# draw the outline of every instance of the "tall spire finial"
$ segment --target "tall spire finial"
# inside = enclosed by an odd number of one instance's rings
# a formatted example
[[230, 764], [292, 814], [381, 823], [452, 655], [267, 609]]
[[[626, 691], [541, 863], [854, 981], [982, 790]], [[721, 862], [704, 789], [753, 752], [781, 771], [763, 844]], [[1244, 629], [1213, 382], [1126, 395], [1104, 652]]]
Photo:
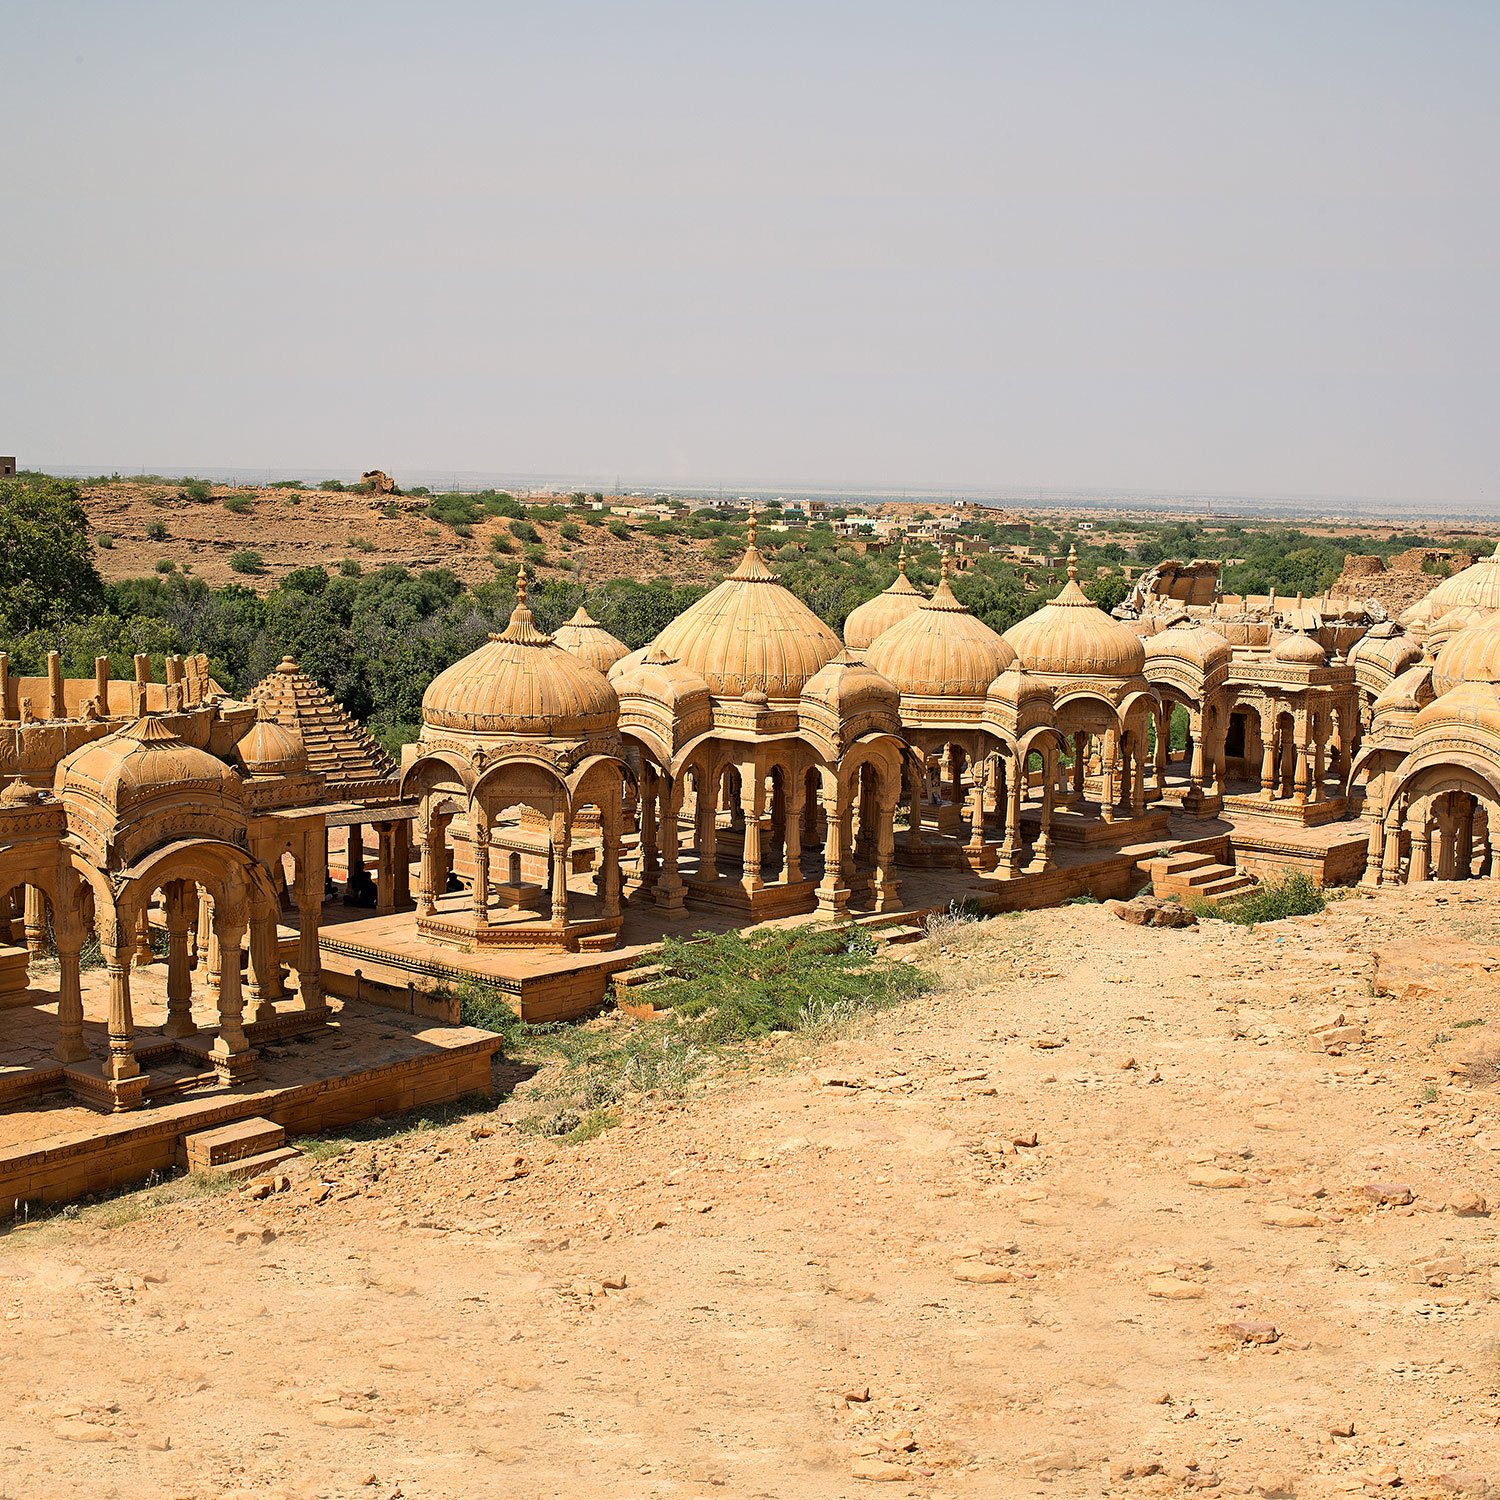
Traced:
[[517, 606], [524, 609], [527, 605], [527, 576], [524, 564], [522, 564], [518, 572], [517, 578], [516, 591]]
[[906, 543], [903, 537], [900, 548], [898, 559], [898, 572], [900, 576], [906, 577], [907, 556]]
[[941, 580], [946, 583], [950, 576], [950, 559], [948, 554], [944, 553], [941, 564]]
[[748, 529], [748, 545], [751, 549], [757, 546], [757, 522], [755, 502], [751, 500], [749, 508]]
[[1070, 581], [1076, 581], [1078, 572], [1076, 545], [1070, 545], [1067, 570]]

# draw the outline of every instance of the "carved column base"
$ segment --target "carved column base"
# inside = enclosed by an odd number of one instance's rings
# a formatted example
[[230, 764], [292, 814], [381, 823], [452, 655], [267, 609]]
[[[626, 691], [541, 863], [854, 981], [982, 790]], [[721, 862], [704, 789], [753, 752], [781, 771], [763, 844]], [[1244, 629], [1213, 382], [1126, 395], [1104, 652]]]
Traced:
[[819, 885], [816, 892], [818, 913], [824, 916], [843, 919], [848, 916], [848, 904], [851, 894], [850, 889], [841, 882], [831, 886], [825, 881]]
[[241, 1051], [231, 1052], [221, 1037], [211, 1046], [209, 1058], [221, 1082], [232, 1085], [253, 1079], [256, 1075], [257, 1054], [253, 1048], [246, 1047]]
[[681, 914], [685, 908], [684, 900], [686, 887], [680, 879], [674, 875], [660, 877], [652, 889], [652, 894], [658, 909], [673, 915]]
[[899, 909], [900, 904], [900, 880], [884, 875], [877, 870], [873, 880], [874, 910], [883, 913]]
[[1012, 844], [1008, 838], [1001, 846], [997, 854], [996, 869], [1001, 876], [1009, 878], [1017, 877], [1022, 873], [1023, 851], [1019, 843]]

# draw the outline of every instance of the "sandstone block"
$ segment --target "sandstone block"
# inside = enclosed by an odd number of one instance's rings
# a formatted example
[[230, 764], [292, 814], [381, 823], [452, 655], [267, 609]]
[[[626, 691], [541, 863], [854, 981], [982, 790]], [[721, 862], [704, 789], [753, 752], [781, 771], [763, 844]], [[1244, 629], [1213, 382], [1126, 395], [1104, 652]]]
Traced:
[[868, 1481], [885, 1482], [906, 1480], [913, 1477], [911, 1471], [899, 1464], [873, 1459], [860, 1459], [853, 1462], [851, 1472], [854, 1478]]
[[1241, 1343], [1263, 1345], [1274, 1343], [1279, 1338], [1279, 1331], [1274, 1323], [1261, 1320], [1235, 1320], [1227, 1325], [1227, 1331]]
[[964, 1282], [983, 1284], [1012, 1283], [1015, 1279], [1014, 1273], [1004, 1267], [989, 1265], [981, 1261], [967, 1261], [954, 1264], [951, 1271], [954, 1279]]
[[1206, 1295], [1206, 1289], [1201, 1285], [1168, 1277], [1153, 1277], [1146, 1282], [1146, 1293], [1152, 1297], [1173, 1300], [1189, 1300], [1200, 1299]]
[[1488, 1213], [1488, 1205], [1486, 1199], [1473, 1189], [1459, 1189], [1449, 1194], [1446, 1206], [1450, 1212], [1460, 1216], [1481, 1216]]
[[1403, 1206], [1413, 1202], [1413, 1194], [1409, 1185], [1401, 1183], [1376, 1183], [1367, 1183], [1363, 1189], [1364, 1195], [1378, 1204]]
[[1195, 1167], [1188, 1172], [1187, 1179], [1189, 1185], [1214, 1189], [1226, 1189], [1243, 1188], [1248, 1185], [1248, 1178], [1243, 1174], [1211, 1167]]

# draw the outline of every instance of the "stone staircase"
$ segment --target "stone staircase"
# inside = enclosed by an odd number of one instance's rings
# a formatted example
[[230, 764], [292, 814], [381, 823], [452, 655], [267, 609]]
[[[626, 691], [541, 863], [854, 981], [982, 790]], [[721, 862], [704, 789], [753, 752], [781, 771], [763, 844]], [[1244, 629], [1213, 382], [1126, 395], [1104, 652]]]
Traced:
[[1152, 893], [1158, 897], [1184, 900], [1195, 897], [1211, 903], [1254, 886], [1256, 882], [1253, 877], [1239, 873], [1232, 867], [1216, 861], [1211, 854], [1182, 850], [1149, 861], [1147, 867], [1152, 883]]
[[179, 1164], [190, 1170], [214, 1171], [240, 1179], [256, 1177], [302, 1154], [296, 1148], [285, 1144], [285, 1132], [282, 1126], [264, 1118], [254, 1117], [185, 1136], [179, 1148]]

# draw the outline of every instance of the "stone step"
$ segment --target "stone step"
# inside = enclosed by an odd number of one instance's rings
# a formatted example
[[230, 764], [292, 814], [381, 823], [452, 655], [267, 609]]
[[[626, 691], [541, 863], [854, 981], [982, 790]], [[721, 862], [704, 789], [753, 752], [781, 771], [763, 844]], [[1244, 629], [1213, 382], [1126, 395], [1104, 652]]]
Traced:
[[[1233, 868], [1216, 862], [1211, 862], [1186, 872], [1184, 882], [1189, 888], [1196, 888], [1236, 874]], [[1173, 870], [1169, 878], [1174, 879], [1178, 876], [1179, 872]]]
[[1224, 877], [1207, 885], [1197, 888], [1195, 893], [1207, 899], [1216, 900], [1253, 887], [1257, 882], [1249, 876], [1230, 873]]
[[273, 1171], [290, 1161], [301, 1157], [302, 1153], [295, 1147], [283, 1146], [261, 1153], [227, 1162], [210, 1169], [236, 1180], [247, 1180]]
[[282, 1146], [286, 1140], [283, 1126], [264, 1118], [252, 1117], [209, 1130], [186, 1135], [179, 1149], [179, 1162], [191, 1170], [223, 1168], [229, 1163], [271, 1151]]
[[1182, 873], [1199, 869], [1211, 865], [1216, 866], [1217, 862], [1211, 854], [1191, 851], [1181, 851], [1170, 856], [1165, 864], [1168, 876], [1176, 876]]
[[922, 940], [926, 935], [926, 928], [910, 925], [891, 925], [875, 928], [870, 935], [877, 945], [882, 947], [909, 944]]

